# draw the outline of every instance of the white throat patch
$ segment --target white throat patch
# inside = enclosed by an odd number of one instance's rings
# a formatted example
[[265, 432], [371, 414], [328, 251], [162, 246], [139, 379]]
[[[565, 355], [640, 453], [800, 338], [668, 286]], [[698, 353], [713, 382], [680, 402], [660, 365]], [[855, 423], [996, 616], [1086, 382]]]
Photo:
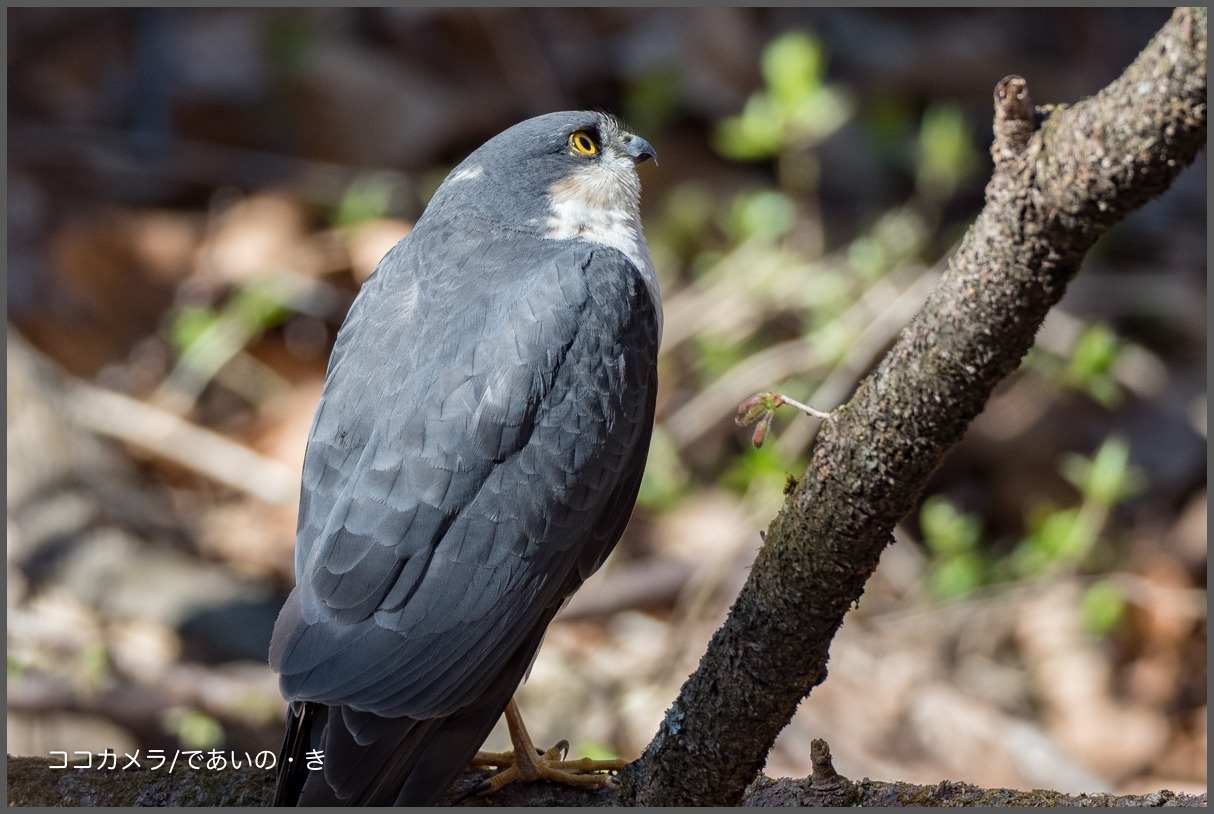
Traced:
[[642, 229], [639, 213], [639, 183], [630, 159], [622, 156], [613, 161], [605, 155], [601, 163], [588, 166], [553, 184], [549, 189], [550, 212], [545, 236], [550, 239], [570, 239], [612, 247], [626, 255], [639, 268], [657, 311], [660, 332], [662, 321], [662, 312], [658, 282]]

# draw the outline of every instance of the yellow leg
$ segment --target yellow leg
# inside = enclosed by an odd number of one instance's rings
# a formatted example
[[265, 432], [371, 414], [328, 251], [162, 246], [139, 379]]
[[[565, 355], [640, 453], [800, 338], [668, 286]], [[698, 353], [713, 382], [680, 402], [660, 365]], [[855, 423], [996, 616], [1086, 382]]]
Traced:
[[490, 794], [512, 782], [543, 780], [587, 788], [603, 786], [612, 782], [612, 777], [601, 772], [617, 772], [627, 764], [623, 759], [595, 760], [588, 758], [564, 760], [568, 744], [565, 740], [545, 752], [541, 752], [534, 745], [524, 725], [516, 703], [512, 698], [507, 707], [505, 714], [514, 752], [500, 753], [478, 753], [470, 765], [479, 767], [506, 767], [475, 790], [479, 794]]

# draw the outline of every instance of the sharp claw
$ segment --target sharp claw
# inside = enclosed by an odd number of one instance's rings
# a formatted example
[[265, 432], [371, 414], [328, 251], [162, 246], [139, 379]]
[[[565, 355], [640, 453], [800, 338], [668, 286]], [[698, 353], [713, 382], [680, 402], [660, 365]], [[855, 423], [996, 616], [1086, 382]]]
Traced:
[[453, 805], [459, 805], [473, 797], [484, 793], [492, 789], [492, 783], [490, 778], [477, 784], [468, 790], [454, 801]]

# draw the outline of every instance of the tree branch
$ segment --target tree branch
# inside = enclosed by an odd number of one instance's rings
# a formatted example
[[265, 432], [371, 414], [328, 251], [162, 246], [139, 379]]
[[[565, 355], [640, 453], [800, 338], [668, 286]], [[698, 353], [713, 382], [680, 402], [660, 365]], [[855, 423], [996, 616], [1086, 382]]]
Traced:
[[994, 387], [1020, 365], [1049, 309], [1059, 301], [1088, 249], [1112, 225], [1159, 193], [1194, 159], [1206, 140], [1206, 10], [1179, 9], [1124, 74], [1094, 97], [1068, 108], [1033, 110], [1024, 80], [1011, 76], [998, 86], [994, 174], [986, 189], [987, 201], [936, 289], [881, 363], [820, 432], [810, 466], [771, 525], [744, 589], [643, 756], [622, 773], [623, 799], [641, 805], [734, 805], [741, 800], [800, 701], [825, 679], [829, 645], [849, 608], [858, 601], [897, 522], [914, 508], [926, 481], [986, 403]]
[[[109, 806], [268, 806], [273, 798], [274, 771], [252, 768], [192, 771], [143, 768], [137, 770], [51, 769], [46, 758], [8, 756], [8, 806], [13, 807]], [[761, 779], [748, 788], [742, 798], [745, 805], [761, 807], [808, 806], [893, 806], [916, 805], [989, 806], [1205, 807], [1207, 794], [1191, 795], [1165, 791], [1144, 795], [1063, 795], [1056, 792], [985, 789], [965, 784], [945, 782], [932, 786], [864, 780], [855, 782], [834, 773], [824, 741], [814, 741], [814, 777], [801, 779]], [[512, 785], [489, 797], [474, 797], [461, 804], [467, 806], [520, 806], [601, 807], [622, 805], [617, 789], [586, 790], [544, 782]], [[484, 775], [467, 771], [441, 804], [454, 804], [462, 793], [478, 784]]]

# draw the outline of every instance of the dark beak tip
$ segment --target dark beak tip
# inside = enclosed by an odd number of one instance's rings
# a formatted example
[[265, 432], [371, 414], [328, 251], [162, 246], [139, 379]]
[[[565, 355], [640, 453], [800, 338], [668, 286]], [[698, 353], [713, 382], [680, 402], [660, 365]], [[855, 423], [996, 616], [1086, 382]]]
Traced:
[[634, 134], [628, 140], [626, 148], [627, 152], [632, 158], [635, 164], [639, 165], [649, 159], [654, 161], [655, 167], [659, 163], [656, 151], [648, 141]]

